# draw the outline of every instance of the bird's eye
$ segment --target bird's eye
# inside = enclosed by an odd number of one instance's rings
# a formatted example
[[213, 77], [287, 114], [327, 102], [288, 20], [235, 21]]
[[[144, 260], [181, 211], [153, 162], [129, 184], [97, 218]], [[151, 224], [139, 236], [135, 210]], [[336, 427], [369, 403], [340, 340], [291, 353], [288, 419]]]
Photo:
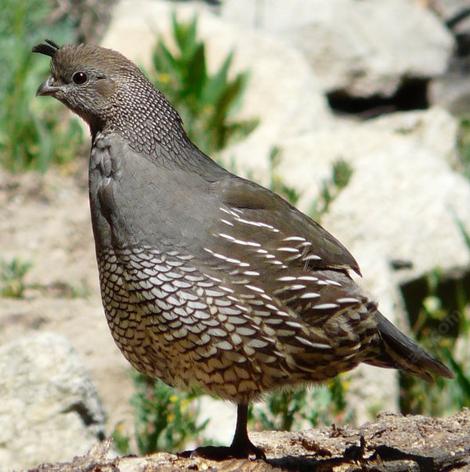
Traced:
[[87, 80], [87, 75], [83, 72], [77, 72], [73, 74], [72, 79], [74, 83], [79, 85], [85, 83]]

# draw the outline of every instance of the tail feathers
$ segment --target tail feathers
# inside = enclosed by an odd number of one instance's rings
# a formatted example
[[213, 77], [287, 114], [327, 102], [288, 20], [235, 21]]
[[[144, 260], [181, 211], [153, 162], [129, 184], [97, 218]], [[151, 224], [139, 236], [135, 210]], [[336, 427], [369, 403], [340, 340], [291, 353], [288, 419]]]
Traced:
[[379, 312], [377, 312], [378, 329], [382, 342], [382, 346], [380, 346], [380, 354], [374, 359], [366, 360], [367, 363], [383, 367], [398, 368], [421, 378], [427, 381], [433, 381], [433, 375], [438, 375], [447, 378], [454, 378], [453, 373], [442, 363], [430, 355], [399, 330]]

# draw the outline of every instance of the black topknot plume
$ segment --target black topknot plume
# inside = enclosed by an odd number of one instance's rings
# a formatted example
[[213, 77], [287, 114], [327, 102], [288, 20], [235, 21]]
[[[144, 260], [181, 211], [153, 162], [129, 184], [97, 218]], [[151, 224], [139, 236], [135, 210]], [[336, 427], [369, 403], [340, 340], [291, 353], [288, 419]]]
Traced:
[[39, 53], [52, 57], [54, 57], [54, 56], [60, 47], [53, 41], [51, 40], [46, 39], [44, 43], [41, 43], [37, 45], [32, 48], [32, 52]]

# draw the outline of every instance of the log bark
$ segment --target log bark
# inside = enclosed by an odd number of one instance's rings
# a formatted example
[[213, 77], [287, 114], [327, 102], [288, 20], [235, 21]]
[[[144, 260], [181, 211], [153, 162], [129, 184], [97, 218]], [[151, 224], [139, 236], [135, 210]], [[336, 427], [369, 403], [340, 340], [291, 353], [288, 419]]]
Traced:
[[218, 462], [197, 458], [182, 458], [175, 454], [159, 453], [144, 457], [110, 457], [110, 440], [101, 443], [84, 456], [75, 458], [69, 463], [39, 465], [32, 472], [161, 472], [209, 470], [213, 472], [258, 472], [284, 470], [333, 472], [372, 471], [400, 472], [419, 471], [427, 472], [440, 471], [470, 471], [470, 409], [465, 409], [459, 413], [446, 418], [433, 418], [421, 416], [402, 416], [394, 414], [382, 414], [374, 421], [357, 428], [335, 426], [299, 432], [264, 432], [250, 434], [253, 442], [265, 450], [268, 462], [230, 459]]

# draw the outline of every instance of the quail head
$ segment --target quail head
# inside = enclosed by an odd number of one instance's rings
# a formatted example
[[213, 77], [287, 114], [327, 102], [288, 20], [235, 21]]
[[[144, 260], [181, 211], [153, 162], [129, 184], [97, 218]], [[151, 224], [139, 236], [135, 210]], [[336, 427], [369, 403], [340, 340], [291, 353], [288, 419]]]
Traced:
[[196, 387], [238, 405], [237, 425], [232, 445], [227, 448], [200, 448], [197, 452], [207, 456], [263, 457], [263, 452], [250, 442], [247, 432], [247, 409], [249, 402], [274, 389], [324, 381], [363, 363], [402, 370], [428, 380], [435, 374], [451, 378], [451, 372], [397, 329], [361, 291], [349, 275], [351, 271], [359, 273], [358, 264], [341, 243], [310, 218], [267, 189], [229, 173], [203, 153], [187, 138], [179, 114], [134, 64], [116, 51], [86, 44], [59, 46], [48, 40], [32, 50], [52, 57], [51, 76], [39, 87], [37, 94], [54, 96], [90, 124], [92, 143], [89, 165], [89, 195], [103, 305], [112, 336], [125, 357], [138, 371], [182, 389]]

